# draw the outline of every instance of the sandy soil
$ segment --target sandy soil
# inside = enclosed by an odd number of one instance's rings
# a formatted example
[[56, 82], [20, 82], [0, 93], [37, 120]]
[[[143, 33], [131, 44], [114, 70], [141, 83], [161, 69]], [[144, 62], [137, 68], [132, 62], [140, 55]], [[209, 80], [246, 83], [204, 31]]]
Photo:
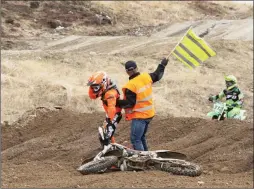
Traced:
[[[102, 122], [94, 117], [102, 118], [104, 114], [84, 114], [63, 110], [38, 109], [29, 112], [11, 127], [2, 127], [2, 187], [82, 187], [170, 187], [230, 187], [228, 188], [237, 187], [252, 188], [253, 184], [252, 177], [253, 158], [252, 154], [253, 150], [253, 137], [252, 132], [253, 128], [252, 123], [228, 120], [224, 122], [211, 121], [198, 118], [178, 118], [170, 117], [162, 119], [157, 116], [152, 122], [148, 136], [149, 145], [151, 150], [160, 149], [168, 149], [174, 151], [178, 151], [186, 154], [189, 160], [199, 164], [204, 168], [204, 173], [199, 177], [194, 178], [181, 176], [176, 176], [163, 172], [156, 171], [136, 172], [118, 172], [96, 175], [91, 175], [83, 176], [74, 170], [81, 164], [82, 160], [97, 152], [100, 145], [97, 139], [97, 126]], [[128, 122], [123, 121], [119, 127], [116, 134], [117, 142], [121, 143], [129, 138], [129, 127]], [[36, 112], [37, 117], [33, 117]]]

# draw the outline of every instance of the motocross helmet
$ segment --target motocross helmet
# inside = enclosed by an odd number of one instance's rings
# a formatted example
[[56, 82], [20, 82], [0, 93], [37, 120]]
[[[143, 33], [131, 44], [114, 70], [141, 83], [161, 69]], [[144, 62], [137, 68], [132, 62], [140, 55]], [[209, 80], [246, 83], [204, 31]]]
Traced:
[[227, 75], [229, 76], [225, 76], [225, 79], [227, 90], [229, 90], [235, 87], [236, 85], [237, 87], [237, 81], [236, 77], [232, 75]]
[[106, 90], [110, 84], [110, 79], [105, 72], [101, 71], [100, 71], [91, 75], [88, 80], [87, 86], [89, 86], [89, 97], [92, 99], [99, 98], [97, 97], [101, 96], [104, 91], [106, 91]]

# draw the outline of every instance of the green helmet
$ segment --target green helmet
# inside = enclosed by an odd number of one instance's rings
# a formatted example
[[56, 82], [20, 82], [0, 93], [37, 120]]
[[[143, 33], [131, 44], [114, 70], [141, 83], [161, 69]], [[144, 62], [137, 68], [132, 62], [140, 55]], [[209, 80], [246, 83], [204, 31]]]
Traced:
[[229, 90], [235, 87], [236, 85], [237, 87], [237, 81], [236, 77], [232, 75], [227, 75], [229, 76], [225, 76], [225, 79], [227, 90]]

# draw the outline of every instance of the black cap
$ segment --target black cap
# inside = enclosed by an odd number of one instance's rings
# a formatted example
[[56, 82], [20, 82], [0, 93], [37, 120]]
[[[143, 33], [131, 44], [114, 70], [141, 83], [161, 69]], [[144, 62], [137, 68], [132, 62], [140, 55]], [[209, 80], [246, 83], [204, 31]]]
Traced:
[[136, 69], [137, 67], [137, 66], [136, 62], [131, 60], [132, 61], [128, 61], [125, 63], [125, 67], [126, 71], [130, 71]]

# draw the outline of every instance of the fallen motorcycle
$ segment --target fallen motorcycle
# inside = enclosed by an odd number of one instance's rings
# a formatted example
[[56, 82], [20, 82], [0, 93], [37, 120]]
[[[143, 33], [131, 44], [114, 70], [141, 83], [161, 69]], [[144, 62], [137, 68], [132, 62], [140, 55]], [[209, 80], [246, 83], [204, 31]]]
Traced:
[[[184, 159], [188, 158], [184, 154], [167, 150], [145, 151], [139, 151], [128, 148], [120, 144], [112, 143], [104, 147], [104, 149], [95, 156], [84, 161], [83, 160], [83, 164], [76, 170], [83, 174], [98, 173], [102, 173], [107, 171], [114, 167], [122, 171], [130, 171], [155, 170], [159, 170], [169, 172], [176, 175], [182, 175], [195, 177], [201, 175], [202, 171], [201, 167], [199, 165], [189, 162]], [[99, 127], [99, 133], [104, 132]]]
[[213, 103], [214, 103], [213, 106], [213, 110], [207, 114], [207, 116], [212, 118], [213, 119], [222, 120], [230, 118], [235, 119], [242, 120], [246, 119], [246, 114], [245, 116], [246, 110], [240, 110], [239, 114], [235, 115], [232, 117], [230, 117], [228, 113], [229, 107], [227, 107], [226, 103], [224, 103], [218, 100], [214, 100]]

